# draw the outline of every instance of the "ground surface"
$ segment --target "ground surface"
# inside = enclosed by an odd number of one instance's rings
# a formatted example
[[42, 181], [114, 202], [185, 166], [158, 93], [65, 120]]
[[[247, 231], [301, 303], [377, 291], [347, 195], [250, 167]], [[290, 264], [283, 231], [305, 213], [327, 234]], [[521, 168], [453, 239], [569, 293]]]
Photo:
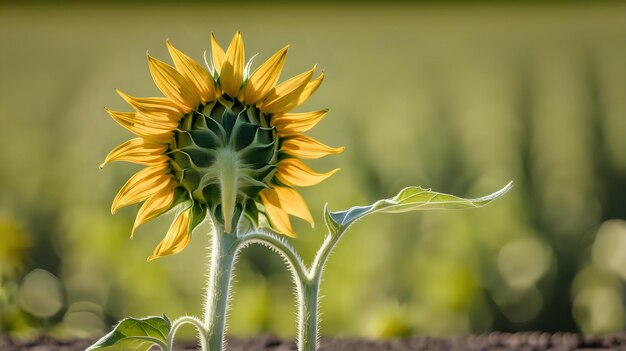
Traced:
[[[626, 332], [608, 336], [598, 337], [584, 336], [568, 333], [558, 333], [552, 334], [536, 332], [510, 334], [506, 333], [496, 333], [450, 338], [439, 338], [419, 337], [382, 341], [374, 341], [362, 339], [322, 339], [319, 351], [371, 351], [450, 350], [487, 350], [491, 351], [518, 350], [528, 351], [539, 350], [626, 350]], [[90, 340], [79, 339], [62, 342], [45, 337], [27, 342], [15, 342], [6, 337], [0, 336], [0, 351], [82, 351], [90, 345]], [[295, 342], [291, 341], [286, 341], [270, 336], [264, 336], [253, 339], [230, 339], [227, 351], [263, 351], [267, 350], [278, 351], [296, 350]], [[194, 350], [195, 346], [191, 344], [186, 345], [182, 344], [178, 350]]]

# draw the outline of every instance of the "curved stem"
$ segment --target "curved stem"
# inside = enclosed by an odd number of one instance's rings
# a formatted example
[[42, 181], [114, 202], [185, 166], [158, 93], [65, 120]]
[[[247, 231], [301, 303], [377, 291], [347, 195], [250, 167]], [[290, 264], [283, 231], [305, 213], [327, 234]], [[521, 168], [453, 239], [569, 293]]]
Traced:
[[211, 259], [208, 275], [209, 279], [207, 288], [203, 327], [206, 332], [203, 336], [203, 350], [206, 346], [211, 351], [219, 351], [223, 350], [224, 345], [229, 295], [234, 263], [239, 250], [249, 244], [258, 243], [269, 247], [281, 255], [287, 264], [292, 274], [298, 295], [299, 300], [302, 295], [302, 280], [308, 276], [308, 272], [299, 256], [290, 245], [273, 234], [261, 231], [248, 232], [243, 234], [237, 233], [227, 233], [215, 222], [211, 247]]
[[298, 306], [298, 334], [297, 338], [299, 351], [316, 351], [318, 347], [319, 335], [319, 293], [323, 269], [332, 251], [341, 237], [341, 233], [327, 236], [316, 255], [313, 263], [308, 270], [293, 247], [277, 236], [267, 232], [255, 231], [242, 234], [240, 245], [245, 245], [253, 243], [258, 243], [269, 247], [281, 255], [291, 270], [297, 294]]
[[266, 246], [280, 254], [287, 264], [295, 277], [297, 276], [300, 280], [304, 279], [308, 276], [308, 272], [302, 260], [293, 247], [276, 235], [262, 231], [253, 231], [242, 234], [240, 237], [240, 246], [244, 246], [255, 243]]
[[203, 324], [200, 320], [195, 317], [189, 316], [185, 316], [177, 319], [173, 322], [169, 333], [167, 337], [167, 349], [165, 350], [172, 351], [173, 349], [173, 344], [175, 335], [179, 328], [185, 324], [192, 324], [200, 335], [201, 347], [201, 351], [208, 351], [206, 347], [206, 331]]
[[211, 260], [203, 326], [207, 330], [205, 346], [211, 351], [222, 351], [224, 343], [225, 323], [227, 311], [231, 276], [235, 259], [239, 250], [251, 244], [260, 244], [268, 247], [278, 253], [284, 260], [291, 272], [297, 295], [298, 305], [298, 351], [316, 351], [318, 346], [319, 326], [319, 292], [323, 267], [338, 241], [341, 235], [328, 235], [318, 251], [311, 267], [307, 269], [302, 260], [293, 247], [276, 235], [266, 231], [256, 230], [244, 233], [227, 233], [215, 227], [213, 235]]
[[245, 233], [242, 235], [240, 245], [244, 246], [255, 243], [263, 245], [268, 247], [281, 255], [291, 272], [294, 285], [296, 289], [296, 295], [298, 306], [298, 331], [297, 338], [299, 351], [313, 351], [317, 350], [318, 342], [318, 331], [319, 317], [318, 313], [319, 283], [320, 279], [311, 279], [311, 274], [306, 268], [302, 260], [293, 247], [276, 235], [267, 232], [259, 231]]

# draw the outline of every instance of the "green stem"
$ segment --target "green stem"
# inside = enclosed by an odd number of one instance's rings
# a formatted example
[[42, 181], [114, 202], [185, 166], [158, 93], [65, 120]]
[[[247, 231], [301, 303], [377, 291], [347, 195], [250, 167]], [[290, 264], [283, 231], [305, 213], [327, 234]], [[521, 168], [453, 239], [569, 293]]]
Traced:
[[168, 348], [165, 350], [169, 351], [173, 351], [174, 338], [179, 328], [185, 324], [192, 324], [196, 329], [200, 336], [201, 348], [202, 351], [208, 351], [206, 347], [206, 331], [203, 324], [200, 320], [195, 317], [189, 316], [184, 316], [186, 317], [181, 317], [175, 320], [172, 324], [169, 334], [168, 334], [166, 343]]
[[298, 351], [316, 351], [318, 347], [319, 331], [319, 292], [323, 267], [339, 239], [341, 235], [329, 235], [323, 243], [318, 252], [311, 267], [308, 271], [295, 249], [279, 237], [268, 232], [260, 231], [253, 231], [245, 233], [226, 233], [215, 221], [216, 225], [213, 235], [211, 261], [204, 320], [204, 326], [208, 332], [206, 336], [206, 345], [209, 351], [219, 351], [223, 350], [231, 275], [238, 250], [250, 244], [257, 243], [271, 248], [282, 256], [292, 273], [297, 292], [298, 306]]
[[[241, 246], [256, 243], [269, 247], [281, 255], [291, 272], [297, 294], [298, 312], [298, 351], [316, 351], [318, 346], [319, 315], [318, 311], [319, 301], [319, 291], [321, 274], [322, 268], [314, 269], [315, 263], [310, 273], [306, 268], [302, 260], [293, 247], [279, 237], [271, 233], [262, 231], [252, 231], [247, 233], [241, 234]], [[335, 242], [328, 238], [324, 243], [320, 252], [331, 249]], [[323, 264], [327, 256], [321, 257], [319, 252], [315, 262]]]
[[323, 273], [323, 269], [331, 253], [341, 237], [342, 231], [333, 235], [329, 234], [324, 241], [318, 251], [306, 277], [302, 279], [299, 293], [298, 330], [298, 351], [317, 351], [319, 344], [319, 305], [320, 299], [319, 292]]
[[342, 232], [338, 235], [328, 235], [316, 255], [313, 263], [308, 270], [293, 247], [279, 237], [270, 233], [262, 231], [252, 231], [240, 235], [240, 242], [242, 246], [253, 243], [257, 243], [271, 248], [282, 256], [292, 273], [297, 293], [298, 311], [298, 351], [316, 351], [318, 347], [319, 335], [319, 293], [323, 268], [325, 264], [341, 236]]
[[316, 351], [318, 347], [319, 335], [319, 293], [320, 281], [319, 276], [312, 280], [306, 279], [301, 281], [298, 294], [299, 301], [298, 302], [298, 351]]
[[293, 247], [284, 240], [276, 235], [262, 231], [256, 230], [241, 234], [240, 235], [240, 246], [246, 246], [250, 244], [259, 244], [267, 247], [278, 253], [283, 259], [291, 271], [296, 286], [300, 285], [300, 280], [306, 279], [308, 273], [302, 260]]
[[226, 321], [230, 289], [233, 267], [235, 262], [239, 241], [234, 233], [226, 233], [217, 223], [217, 221], [213, 221], [214, 225], [211, 255], [211, 261], [209, 269], [209, 278], [206, 296], [204, 319], [204, 327], [207, 331], [206, 340], [206, 345], [210, 351], [222, 351], [224, 346], [225, 340]]
[[339, 241], [343, 232], [341, 232], [334, 235], [327, 235], [316, 255], [310, 269], [308, 278], [311, 280], [320, 279], [323, 272], [323, 269], [328, 259], [334, 248]]

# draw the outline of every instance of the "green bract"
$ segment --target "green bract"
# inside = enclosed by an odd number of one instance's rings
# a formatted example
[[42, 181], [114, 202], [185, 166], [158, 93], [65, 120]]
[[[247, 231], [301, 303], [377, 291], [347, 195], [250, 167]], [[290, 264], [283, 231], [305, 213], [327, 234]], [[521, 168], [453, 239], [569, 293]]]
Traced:
[[[260, 191], [266, 188], [276, 169], [278, 139], [275, 128], [269, 127], [269, 117], [253, 106], [247, 106], [236, 100], [221, 98], [219, 100], [206, 106], [202, 112], [195, 112], [188, 115], [181, 121], [179, 129], [175, 131], [173, 141], [169, 153], [176, 178], [201, 208], [208, 208], [217, 220], [224, 224], [224, 209], [235, 214], [231, 219], [237, 220], [237, 214], [244, 213], [254, 226], [258, 226], [258, 211], [256, 199]], [[221, 188], [228, 185], [232, 187], [231, 191]]]

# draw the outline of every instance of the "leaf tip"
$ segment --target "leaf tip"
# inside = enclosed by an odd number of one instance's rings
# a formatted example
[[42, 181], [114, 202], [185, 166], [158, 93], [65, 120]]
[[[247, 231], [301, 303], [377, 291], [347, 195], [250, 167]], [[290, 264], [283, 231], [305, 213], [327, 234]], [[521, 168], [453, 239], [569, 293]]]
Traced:
[[513, 181], [508, 182], [504, 187], [497, 191], [493, 193], [480, 198], [479, 198], [472, 200], [476, 203], [481, 203], [479, 207], [488, 203], [502, 196], [508, 192], [513, 186]]
[[492, 194], [493, 198], [494, 199], [503, 195], [509, 191], [513, 186], [513, 181], [509, 181], [503, 188], [496, 192]]

